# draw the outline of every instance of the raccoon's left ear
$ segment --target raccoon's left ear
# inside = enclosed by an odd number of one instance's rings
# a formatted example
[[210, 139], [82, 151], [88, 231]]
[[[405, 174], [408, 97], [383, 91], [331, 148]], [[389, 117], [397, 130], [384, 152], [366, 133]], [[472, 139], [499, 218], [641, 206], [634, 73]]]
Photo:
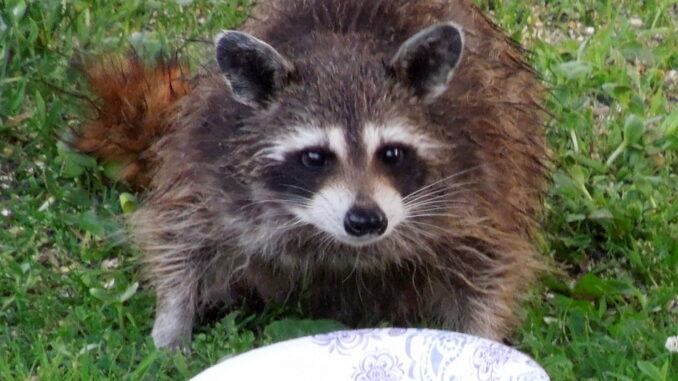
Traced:
[[460, 27], [452, 23], [444, 23], [431, 26], [415, 34], [402, 44], [389, 63], [392, 72], [398, 80], [402, 81], [412, 88], [417, 96], [422, 98], [426, 101], [431, 101], [441, 95], [447, 88], [449, 82], [452, 78], [462, 55], [464, 42], [463, 33]]
[[293, 71], [293, 65], [270, 45], [246, 33], [235, 31], [225, 30], [215, 38], [216, 52], [216, 59], [219, 67], [223, 73], [233, 92], [235, 99], [242, 103], [259, 106], [265, 106], [285, 85]]

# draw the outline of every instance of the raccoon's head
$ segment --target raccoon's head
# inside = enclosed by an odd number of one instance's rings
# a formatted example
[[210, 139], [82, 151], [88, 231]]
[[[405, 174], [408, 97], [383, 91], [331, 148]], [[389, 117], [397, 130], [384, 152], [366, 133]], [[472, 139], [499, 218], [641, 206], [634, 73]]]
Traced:
[[257, 141], [256, 159], [265, 199], [276, 200], [301, 224], [313, 226], [339, 242], [355, 247], [373, 244], [394, 234], [402, 223], [412, 216], [411, 206], [419, 193], [441, 175], [432, 176], [431, 169], [446, 144], [427, 127], [427, 117], [423, 105], [433, 102], [445, 91], [462, 54], [463, 40], [460, 28], [452, 23], [435, 25], [415, 34], [391, 52], [378, 50], [362, 40], [364, 48], [346, 47], [357, 42], [327, 39], [325, 46], [319, 41], [306, 55], [289, 59], [265, 42], [242, 32], [226, 31], [216, 38], [217, 61], [236, 100], [257, 110], [245, 122]]

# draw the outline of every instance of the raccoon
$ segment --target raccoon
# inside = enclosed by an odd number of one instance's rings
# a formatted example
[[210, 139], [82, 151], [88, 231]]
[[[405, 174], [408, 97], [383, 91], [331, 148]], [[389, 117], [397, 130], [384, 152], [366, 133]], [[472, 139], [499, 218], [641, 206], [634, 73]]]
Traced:
[[157, 347], [176, 348], [188, 345], [195, 320], [210, 306], [251, 300], [299, 303], [310, 317], [333, 318], [355, 327], [385, 322], [402, 326], [423, 324], [499, 340], [507, 339], [520, 320], [520, 303], [543, 266], [533, 243], [547, 179], [548, 150], [542, 129], [544, 90], [535, 72], [524, 62], [525, 51], [503, 33], [468, 0], [272, 0], [258, 5], [240, 30], [225, 30], [215, 38], [213, 64], [193, 75], [178, 61], [145, 66], [137, 59], [118, 59], [89, 66], [86, 74], [99, 103], [97, 114], [70, 140], [73, 147], [107, 162], [121, 163], [120, 179], [146, 192], [141, 207], [129, 217], [129, 232], [143, 253], [142, 264], [158, 298], [152, 336]]

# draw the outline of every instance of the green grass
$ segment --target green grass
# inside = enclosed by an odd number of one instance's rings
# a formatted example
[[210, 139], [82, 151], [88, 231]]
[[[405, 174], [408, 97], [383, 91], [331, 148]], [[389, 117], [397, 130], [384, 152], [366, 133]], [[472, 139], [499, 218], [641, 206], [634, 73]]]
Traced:
[[[554, 116], [547, 129], [555, 160], [553, 181], [543, 221], [546, 232], [542, 250], [561, 272], [545, 279], [528, 309], [525, 324], [516, 335], [516, 344], [545, 366], [555, 380], [672, 380], [678, 372], [678, 356], [663, 348], [666, 337], [678, 335], [678, 108], [678, 84], [674, 70], [678, 69], [677, 8], [671, 1], [585, 0], [481, 0], [477, 1], [510, 34], [534, 52], [530, 59], [553, 92], [547, 105]], [[232, 314], [197, 333], [191, 357], [154, 350], [149, 335], [153, 314], [153, 295], [137, 283], [135, 251], [109, 233], [120, 228], [121, 194], [128, 190], [112, 184], [93, 160], [68, 153], [57, 146], [58, 133], [82, 120], [77, 100], [63, 91], [82, 92], [82, 83], [68, 63], [77, 52], [121, 51], [130, 45], [150, 53], [185, 46], [187, 40], [212, 37], [219, 29], [236, 26], [246, 13], [246, 2], [219, 0], [147, 1], [62, 0], [42, 1], [0, 0], [0, 263], [0, 380], [185, 379], [226, 356], [281, 337], [272, 321], [290, 315], [271, 308], [265, 315]], [[188, 44], [187, 51], [201, 51], [201, 44]]]

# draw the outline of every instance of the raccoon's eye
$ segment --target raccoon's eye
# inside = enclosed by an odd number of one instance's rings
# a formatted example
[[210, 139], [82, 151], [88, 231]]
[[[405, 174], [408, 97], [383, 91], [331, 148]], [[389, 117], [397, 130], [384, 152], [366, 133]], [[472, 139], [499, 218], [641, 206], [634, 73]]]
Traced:
[[405, 147], [397, 146], [385, 146], [380, 150], [379, 154], [381, 161], [385, 164], [389, 166], [397, 166], [401, 164], [404, 160], [407, 154], [407, 150]]
[[319, 150], [310, 150], [304, 151], [300, 153], [300, 160], [302, 164], [306, 167], [310, 169], [323, 169], [327, 167], [331, 164], [332, 154], [329, 152], [317, 149]]

